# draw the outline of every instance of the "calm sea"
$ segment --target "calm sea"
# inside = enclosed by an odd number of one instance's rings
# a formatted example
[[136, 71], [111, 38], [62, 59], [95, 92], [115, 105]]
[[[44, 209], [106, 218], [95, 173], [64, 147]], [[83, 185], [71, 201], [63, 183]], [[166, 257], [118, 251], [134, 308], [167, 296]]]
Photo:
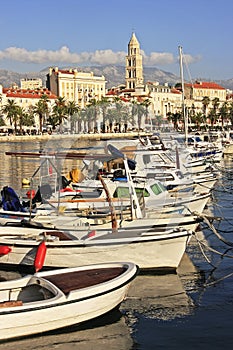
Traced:
[[[127, 298], [121, 305], [120, 310], [115, 310], [104, 316], [92, 321], [61, 331], [0, 344], [0, 350], [11, 349], [28, 350], [26, 349], [102, 350], [106, 348], [113, 350], [123, 350], [188, 349], [216, 349], [231, 348], [233, 344], [233, 250], [230, 245], [233, 240], [233, 219], [232, 214], [233, 192], [233, 167], [232, 160], [219, 164], [221, 176], [213, 192], [206, 214], [219, 219], [214, 221], [215, 225], [215, 233], [208, 227], [208, 222], [201, 225], [197, 238], [192, 239], [177, 274], [155, 275], [139, 275], [131, 285]], [[59, 143], [27, 142], [1, 143], [0, 156], [1, 165], [0, 170], [0, 186], [9, 185], [20, 192], [24, 191], [21, 186], [23, 177], [30, 178], [40, 164], [38, 159], [13, 158], [5, 155], [5, 151], [36, 151], [46, 149], [61, 149], [87, 147], [96, 147], [100, 144], [80, 142], [78, 144], [69, 142]], [[9, 279], [18, 277], [18, 271], [6, 271], [0, 270], [0, 276]], [[72, 164], [67, 163], [67, 170]]]

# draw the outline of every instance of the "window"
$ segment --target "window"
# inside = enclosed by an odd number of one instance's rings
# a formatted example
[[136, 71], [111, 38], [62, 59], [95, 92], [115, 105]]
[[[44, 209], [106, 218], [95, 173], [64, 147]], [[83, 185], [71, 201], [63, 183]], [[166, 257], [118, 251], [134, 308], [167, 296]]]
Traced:
[[164, 192], [165, 188], [161, 183], [162, 186], [160, 186], [160, 185], [156, 183], [152, 185], [151, 188], [151, 189], [155, 195], [159, 195], [160, 193]]

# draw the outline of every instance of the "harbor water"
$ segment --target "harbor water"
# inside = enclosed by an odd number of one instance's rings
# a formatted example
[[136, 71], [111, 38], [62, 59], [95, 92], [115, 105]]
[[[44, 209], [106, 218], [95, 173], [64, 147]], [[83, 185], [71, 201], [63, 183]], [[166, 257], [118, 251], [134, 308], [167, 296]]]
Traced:
[[[201, 223], [199, 231], [191, 240], [177, 273], [161, 274], [152, 273], [148, 274], [140, 273], [130, 286], [126, 300], [121, 304], [120, 308], [94, 320], [62, 330], [56, 331], [23, 339], [0, 343], [0, 350], [27, 349], [101, 350], [105, 348], [120, 350], [148, 350], [163, 349], [170, 350], [215, 349], [230, 348], [233, 344], [233, 243], [233, 218], [232, 214], [233, 192], [233, 165], [230, 157], [229, 161], [224, 160], [218, 165], [221, 175], [213, 191], [205, 213], [209, 219]], [[46, 149], [66, 149], [70, 147], [70, 142], [56, 145], [37, 141], [35, 142], [1, 142], [0, 159], [1, 163], [0, 172], [0, 186], [11, 186], [18, 192], [23, 194], [22, 179], [31, 177], [38, 167], [40, 160], [36, 158], [22, 158], [7, 156], [4, 152], [37, 152]], [[18, 271], [0, 269], [0, 279], [12, 279], [20, 276]], [[71, 146], [73, 147], [99, 147], [99, 143], [83, 141]], [[210, 217], [214, 217], [214, 230], [210, 228], [211, 222]], [[65, 164], [68, 169], [73, 163]]]

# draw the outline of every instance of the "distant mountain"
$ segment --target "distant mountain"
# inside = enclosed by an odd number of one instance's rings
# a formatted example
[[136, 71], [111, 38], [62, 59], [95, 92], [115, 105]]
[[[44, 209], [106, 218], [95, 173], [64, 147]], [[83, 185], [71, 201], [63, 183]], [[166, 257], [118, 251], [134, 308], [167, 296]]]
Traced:
[[41, 78], [43, 82], [44, 86], [45, 85], [47, 70], [46, 74], [45, 72], [37, 72], [19, 73], [7, 70], [0, 70], [0, 84], [5, 88], [9, 87], [13, 84], [15, 83], [16, 85], [20, 86], [20, 79], [30, 78], [28, 79], [35, 78]]
[[[125, 67], [123, 66], [105, 65], [107, 66], [99, 66], [79, 67], [75, 67], [81, 71], [88, 72], [92, 71], [96, 76], [104, 76], [107, 82], [105, 87], [110, 88], [125, 83]], [[45, 87], [46, 83], [46, 76], [50, 68], [46, 68], [41, 71], [37, 72], [19, 73], [6, 70], [0, 70], [0, 83], [5, 87], [10, 87], [14, 82], [20, 87], [20, 79], [31, 78], [41, 78]], [[161, 84], [167, 83], [170, 85], [174, 85], [180, 81], [180, 77], [175, 75], [172, 73], [161, 70], [154, 67], [144, 67], [143, 70], [144, 78], [144, 82], [150, 81], [153, 82], [157, 81]], [[226, 80], [214, 80], [218, 83], [225, 88], [233, 90], [233, 78]], [[69, 68], [71, 67], [62, 67], [62, 69]], [[205, 81], [204, 77], [202, 80]]]

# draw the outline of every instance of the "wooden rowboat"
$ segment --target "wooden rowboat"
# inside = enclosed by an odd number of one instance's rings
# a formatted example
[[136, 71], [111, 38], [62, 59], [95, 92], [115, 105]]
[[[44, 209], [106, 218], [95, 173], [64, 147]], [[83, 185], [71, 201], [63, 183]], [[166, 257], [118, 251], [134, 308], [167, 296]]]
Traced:
[[0, 284], [0, 340], [6, 340], [44, 332], [69, 326], [89, 320], [104, 314], [120, 305], [126, 295], [130, 282], [137, 276], [138, 268], [136, 264], [124, 262], [98, 264], [79, 267], [39, 272], [32, 275], [27, 275], [21, 278], [2, 282]]

